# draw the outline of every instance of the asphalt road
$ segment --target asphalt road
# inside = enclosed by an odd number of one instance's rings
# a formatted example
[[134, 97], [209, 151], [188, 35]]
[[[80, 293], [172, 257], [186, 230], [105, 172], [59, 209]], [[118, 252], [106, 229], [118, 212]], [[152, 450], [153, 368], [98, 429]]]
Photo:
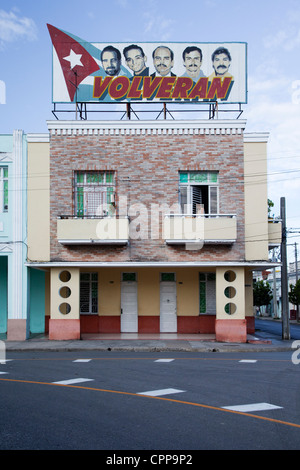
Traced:
[[185, 456], [192, 455], [190, 464], [196, 463], [196, 450], [229, 450], [300, 449], [300, 364], [293, 362], [293, 351], [284, 353], [171, 353], [73, 352], [24, 352], [9, 352], [6, 364], [0, 364], [0, 450], [101, 450], [98, 463], [107, 463], [106, 459], [126, 456], [141, 457], [140, 461], [131, 462], [133, 466], [142, 468], [143, 459], [157, 466], [158, 455], [164, 456], [168, 453]]
[[[277, 320], [275, 321], [269, 319], [257, 318], [255, 320], [255, 326], [256, 330], [262, 331], [266, 333], [269, 333], [273, 335], [277, 335], [282, 338], [282, 322]], [[296, 323], [291, 323], [290, 321], [290, 333], [291, 339], [296, 340], [300, 340], [300, 324]]]

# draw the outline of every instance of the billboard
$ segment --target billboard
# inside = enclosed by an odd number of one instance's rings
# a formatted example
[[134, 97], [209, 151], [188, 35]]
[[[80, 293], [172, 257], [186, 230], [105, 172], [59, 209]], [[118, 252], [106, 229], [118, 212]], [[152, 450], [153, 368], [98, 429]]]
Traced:
[[52, 103], [93, 102], [113, 103], [118, 102], [172, 102], [177, 103], [200, 102], [247, 103], [247, 44], [242, 42], [215, 43], [90, 43], [47, 24], [53, 46], [53, 66]]

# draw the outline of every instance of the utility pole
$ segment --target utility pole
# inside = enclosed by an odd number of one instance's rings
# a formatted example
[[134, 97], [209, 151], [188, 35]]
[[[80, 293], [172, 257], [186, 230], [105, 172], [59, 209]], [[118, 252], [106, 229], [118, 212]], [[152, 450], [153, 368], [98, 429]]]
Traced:
[[277, 300], [276, 283], [276, 268], [273, 268], [273, 314], [274, 318], [277, 318], [278, 314], [277, 313]]
[[[298, 279], [298, 269], [297, 252], [297, 244], [295, 241], [295, 273], [296, 277], [295, 279], [297, 285]], [[296, 313], [296, 317], [297, 323], [299, 320], [299, 306], [297, 303], [296, 309], [297, 309]]]
[[288, 289], [287, 259], [287, 244], [286, 215], [286, 211], [285, 198], [281, 196], [280, 201], [280, 215], [282, 223], [282, 231], [281, 254], [281, 260], [282, 264], [281, 269], [281, 285], [282, 307], [282, 340], [290, 340], [289, 310]]

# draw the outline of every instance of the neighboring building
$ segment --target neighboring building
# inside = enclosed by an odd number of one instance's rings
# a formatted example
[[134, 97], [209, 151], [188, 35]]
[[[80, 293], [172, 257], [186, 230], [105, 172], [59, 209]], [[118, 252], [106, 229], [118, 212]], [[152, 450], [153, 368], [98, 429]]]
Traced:
[[27, 258], [26, 221], [26, 174], [27, 148], [26, 135], [20, 130], [16, 130], [10, 135], [0, 135], [0, 338], [6, 338], [10, 340], [19, 339], [24, 340], [28, 337], [27, 306], [27, 270], [25, 263]]
[[151, 333], [214, 333], [217, 341], [246, 342], [247, 333], [254, 333], [252, 285], [252, 271], [274, 267], [268, 260], [268, 247], [280, 242], [281, 224], [268, 224], [267, 189], [266, 179], [259, 176], [267, 173], [267, 133], [245, 134], [246, 121], [242, 120], [156, 121], [129, 121], [48, 121], [49, 135], [31, 135], [28, 144], [28, 253], [27, 266], [30, 272], [31, 286], [40, 283], [40, 296], [31, 297], [31, 324], [38, 331], [45, 330], [53, 340], [79, 339], [83, 333], [111, 333], [128, 332]]

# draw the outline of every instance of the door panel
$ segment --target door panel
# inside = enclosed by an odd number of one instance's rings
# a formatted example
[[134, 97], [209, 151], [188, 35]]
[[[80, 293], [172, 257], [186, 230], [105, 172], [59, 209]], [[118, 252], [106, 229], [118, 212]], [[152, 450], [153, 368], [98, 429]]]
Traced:
[[137, 296], [137, 282], [123, 281], [121, 284], [121, 332], [138, 332], [138, 319]]
[[160, 332], [177, 332], [176, 292], [176, 282], [161, 282], [160, 285]]

